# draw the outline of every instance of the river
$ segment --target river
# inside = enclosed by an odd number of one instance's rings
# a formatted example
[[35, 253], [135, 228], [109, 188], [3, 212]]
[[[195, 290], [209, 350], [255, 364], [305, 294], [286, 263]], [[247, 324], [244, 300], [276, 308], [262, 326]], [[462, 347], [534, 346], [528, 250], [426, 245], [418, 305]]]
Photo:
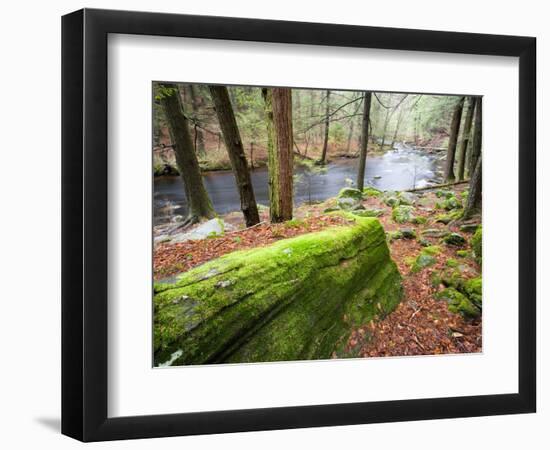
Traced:
[[[439, 182], [443, 163], [440, 159], [440, 155], [429, 154], [424, 151], [398, 144], [395, 149], [381, 155], [367, 156], [365, 179], [365, 185], [370, 185], [382, 190], [402, 190], [423, 187], [433, 182]], [[294, 187], [294, 196], [295, 206], [310, 201], [322, 201], [334, 196], [345, 186], [348, 180], [356, 180], [358, 159], [339, 159], [327, 165], [325, 173], [316, 173], [307, 177], [299, 167], [295, 170], [299, 174]], [[181, 177], [160, 177], [154, 179], [154, 224], [159, 225], [167, 222], [175, 215], [185, 216], [187, 208]], [[217, 213], [222, 214], [240, 210], [240, 202], [233, 174], [229, 171], [207, 172], [203, 177], [204, 183]], [[252, 170], [251, 176], [257, 203], [268, 205], [268, 191], [267, 168]]]

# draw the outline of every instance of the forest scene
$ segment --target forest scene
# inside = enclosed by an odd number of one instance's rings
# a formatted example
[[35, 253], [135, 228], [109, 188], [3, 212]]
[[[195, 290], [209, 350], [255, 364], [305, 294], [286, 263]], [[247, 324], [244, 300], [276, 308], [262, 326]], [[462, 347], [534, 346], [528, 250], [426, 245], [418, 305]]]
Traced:
[[482, 352], [482, 96], [214, 85], [165, 82], [152, 82], [153, 275], [153, 354], [155, 367], [214, 364], [476, 353]]

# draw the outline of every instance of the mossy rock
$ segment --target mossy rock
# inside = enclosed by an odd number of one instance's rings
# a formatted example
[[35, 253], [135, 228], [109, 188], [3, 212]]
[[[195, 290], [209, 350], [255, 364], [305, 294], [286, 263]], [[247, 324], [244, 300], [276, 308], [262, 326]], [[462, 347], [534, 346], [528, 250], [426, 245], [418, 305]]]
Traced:
[[449, 233], [443, 238], [443, 242], [448, 245], [453, 246], [461, 246], [465, 244], [466, 243], [466, 239], [461, 235], [457, 233]]
[[414, 205], [416, 204], [418, 200], [418, 196], [413, 193], [404, 191], [397, 193], [397, 197], [400, 205]]
[[482, 263], [482, 227], [480, 224], [473, 236], [472, 239], [471, 243], [474, 255], [474, 256], [476, 260], [481, 267]]
[[477, 306], [481, 308], [482, 304], [482, 277], [477, 277], [467, 280], [464, 284], [464, 291], [470, 300]]
[[431, 255], [437, 255], [441, 253], [441, 247], [440, 247], [436, 245], [431, 245], [422, 250], [425, 253]]
[[351, 213], [353, 214], [360, 217], [378, 217], [384, 214], [384, 210], [380, 209], [366, 209], [366, 208], [362, 210], [355, 210]]
[[426, 229], [421, 232], [422, 236], [425, 237], [437, 238], [441, 238], [447, 235], [448, 231], [444, 229], [445, 230], [433, 229]]
[[403, 234], [401, 231], [397, 230], [396, 231], [392, 231], [387, 233], [388, 240], [391, 242], [392, 242], [399, 239], [403, 239]]
[[463, 258], [469, 257], [470, 256], [470, 252], [467, 250], [457, 250], [456, 253], [457, 256]]
[[427, 218], [425, 217], [420, 216], [416, 216], [412, 218], [412, 223], [417, 224], [423, 224], [427, 223]]
[[438, 300], [445, 300], [448, 304], [449, 311], [460, 314], [465, 318], [476, 318], [480, 316], [481, 310], [464, 295], [458, 291], [452, 288], [447, 288], [435, 294]]
[[411, 268], [411, 272], [415, 273], [419, 272], [427, 267], [432, 266], [438, 261], [431, 253], [426, 251], [426, 249], [423, 249], [414, 261]]
[[352, 198], [359, 201], [363, 199], [363, 194], [360, 190], [353, 188], [346, 187], [346, 188], [341, 189], [338, 195], [338, 198]]
[[392, 213], [392, 219], [396, 222], [401, 224], [405, 223], [410, 222], [415, 218], [413, 214], [414, 210], [414, 207], [407, 205], [400, 205], [393, 208]]
[[381, 191], [373, 187], [370, 187], [370, 186], [363, 189], [363, 196], [366, 197], [378, 197], [383, 194], [382, 193]]
[[417, 236], [415, 230], [410, 228], [402, 228], [398, 231], [400, 231], [404, 239], [416, 239]]
[[460, 209], [462, 208], [462, 204], [460, 200], [454, 196], [447, 198], [443, 201], [442, 206], [445, 210], [449, 211], [453, 210]]
[[461, 218], [463, 214], [463, 210], [462, 209], [458, 209], [451, 212], [447, 214], [441, 214], [437, 216], [436, 215], [435, 222], [438, 223], [448, 224], [451, 222], [455, 220], [457, 220]]
[[465, 280], [463, 277], [461, 272], [455, 268], [452, 270], [447, 270], [443, 272], [440, 276], [442, 284], [443, 284], [447, 287], [451, 287], [459, 291], [463, 291], [464, 289]]
[[338, 211], [341, 209], [337, 207], [329, 207], [323, 210], [324, 213], [328, 213]]
[[460, 226], [460, 231], [462, 232], [471, 233], [475, 233], [479, 225], [480, 224], [472, 223], [468, 223]]
[[400, 205], [400, 201], [398, 197], [394, 196], [388, 196], [384, 198], [384, 203], [388, 206], [392, 207], [392, 208]]
[[177, 282], [168, 286], [162, 285], [154, 297], [154, 361], [156, 366], [167, 364], [174, 365], [329, 359], [339, 343], [347, 339], [352, 328], [363, 325], [388, 315], [400, 302], [402, 295], [401, 277], [395, 264], [391, 259], [382, 226], [376, 218], [364, 218], [340, 213], [355, 223], [279, 241], [269, 246], [231, 253], [201, 265], [180, 275]]
[[447, 199], [455, 196], [455, 194], [453, 191], [447, 190], [437, 190], [435, 194], [437, 198], [443, 198]]
[[459, 262], [456, 259], [450, 258], [449, 257], [446, 261], [446, 265], [451, 268], [456, 268], [459, 266]]

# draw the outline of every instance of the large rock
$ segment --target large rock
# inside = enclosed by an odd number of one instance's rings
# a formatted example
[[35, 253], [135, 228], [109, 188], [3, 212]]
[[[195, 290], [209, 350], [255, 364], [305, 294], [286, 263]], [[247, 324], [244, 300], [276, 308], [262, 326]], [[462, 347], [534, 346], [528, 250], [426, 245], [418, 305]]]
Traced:
[[340, 209], [345, 210], [354, 210], [358, 208], [361, 204], [363, 198], [363, 194], [360, 190], [352, 188], [343, 188], [339, 193], [337, 197], [337, 205]]
[[329, 358], [344, 343], [352, 327], [367, 323], [391, 312], [399, 303], [402, 293], [401, 278], [395, 264], [390, 257], [383, 228], [376, 218], [362, 218], [346, 214], [355, 223], [279, 241], [269, 246], [228, 254], [182, 274], [175, 284], [155, 286], [154, 303], [154, 353], [155, 365], [171, 364], [175, 365], [236, 362], [249, 362], [321, 359]]
[[205, 239], [209, 237], [213, 237], [223, 235], [226, 230], [226, 225], [223, 220], [218, 218], [214, 218], [203, 223], [199, 225], [192, 230], [188, 232], [177, 234], [171, 237], [171, 242], [182, 242], [190, 240], [198, 240]]

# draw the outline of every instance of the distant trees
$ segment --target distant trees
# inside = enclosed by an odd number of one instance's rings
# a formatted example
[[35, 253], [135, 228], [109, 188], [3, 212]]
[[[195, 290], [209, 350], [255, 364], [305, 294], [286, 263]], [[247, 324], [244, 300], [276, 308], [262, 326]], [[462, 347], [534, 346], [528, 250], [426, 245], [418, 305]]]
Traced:
[[239, 193], [241, 206], [247, 227], [257, 224], [260, 221], [256, 202], [245, 153], [236, 120], [227, 88], [225, 86], [211, 85], [209, 89], [222, 132], [224, 140]]
[[189, 128], [188, 120], [184, 113], [177, 85], [172, 83], [161, 83], [158, 87], [157, 99], [161, 103], [168, 125], [173, 144], [176, 162], [181, 177], [183, 182], [189, 210], [185, 224], [195, 223], [204, 218], [212, 218], [216, 216], [208, 194], [204, 187], [200, 170]]
[[451, 122], [450, 129], [449, 143], [448, 144], [446, 162], [444, 177], [446, 181], [451, 182], [455, 181], [454, 167], [455, 159], [455, 155], [461, 120], [462, 113], [465, 97], [460, 97], [454, 109]]
[[361, 130], [361, 134], [360, 149], [358, 169], [357, 182], [357, 189], [363, 190], [364, 186], [364, 179], [366, 162], [368, 141], [369, 131], [369, 125], [372, 94], [372, 92], [364, 92], [364, 100]]
[[[195, 122], [194, 129], [194, 135], [195, 139], [194, 146], [198, 155], [200, 156], [204, 156], [205, 152], [204, 136], [202, 131]], [[188, 90], [191, 101], [193, 113], [195, 120], [197, 119], [199, 109], [199, 105], [200, 101], [197, 94], [195, 85], [191, 84], [188, 86]]]
[[285, 88], [275, 88], [271, 89], [263, 88], [262, 93], [265, 103], [268, 143], [268, 162], [269, 182], [270, 216], [272, 222], [281, 222], [292, 219], [293, 209], [293, 153], [292, 102], [291, 89]]

